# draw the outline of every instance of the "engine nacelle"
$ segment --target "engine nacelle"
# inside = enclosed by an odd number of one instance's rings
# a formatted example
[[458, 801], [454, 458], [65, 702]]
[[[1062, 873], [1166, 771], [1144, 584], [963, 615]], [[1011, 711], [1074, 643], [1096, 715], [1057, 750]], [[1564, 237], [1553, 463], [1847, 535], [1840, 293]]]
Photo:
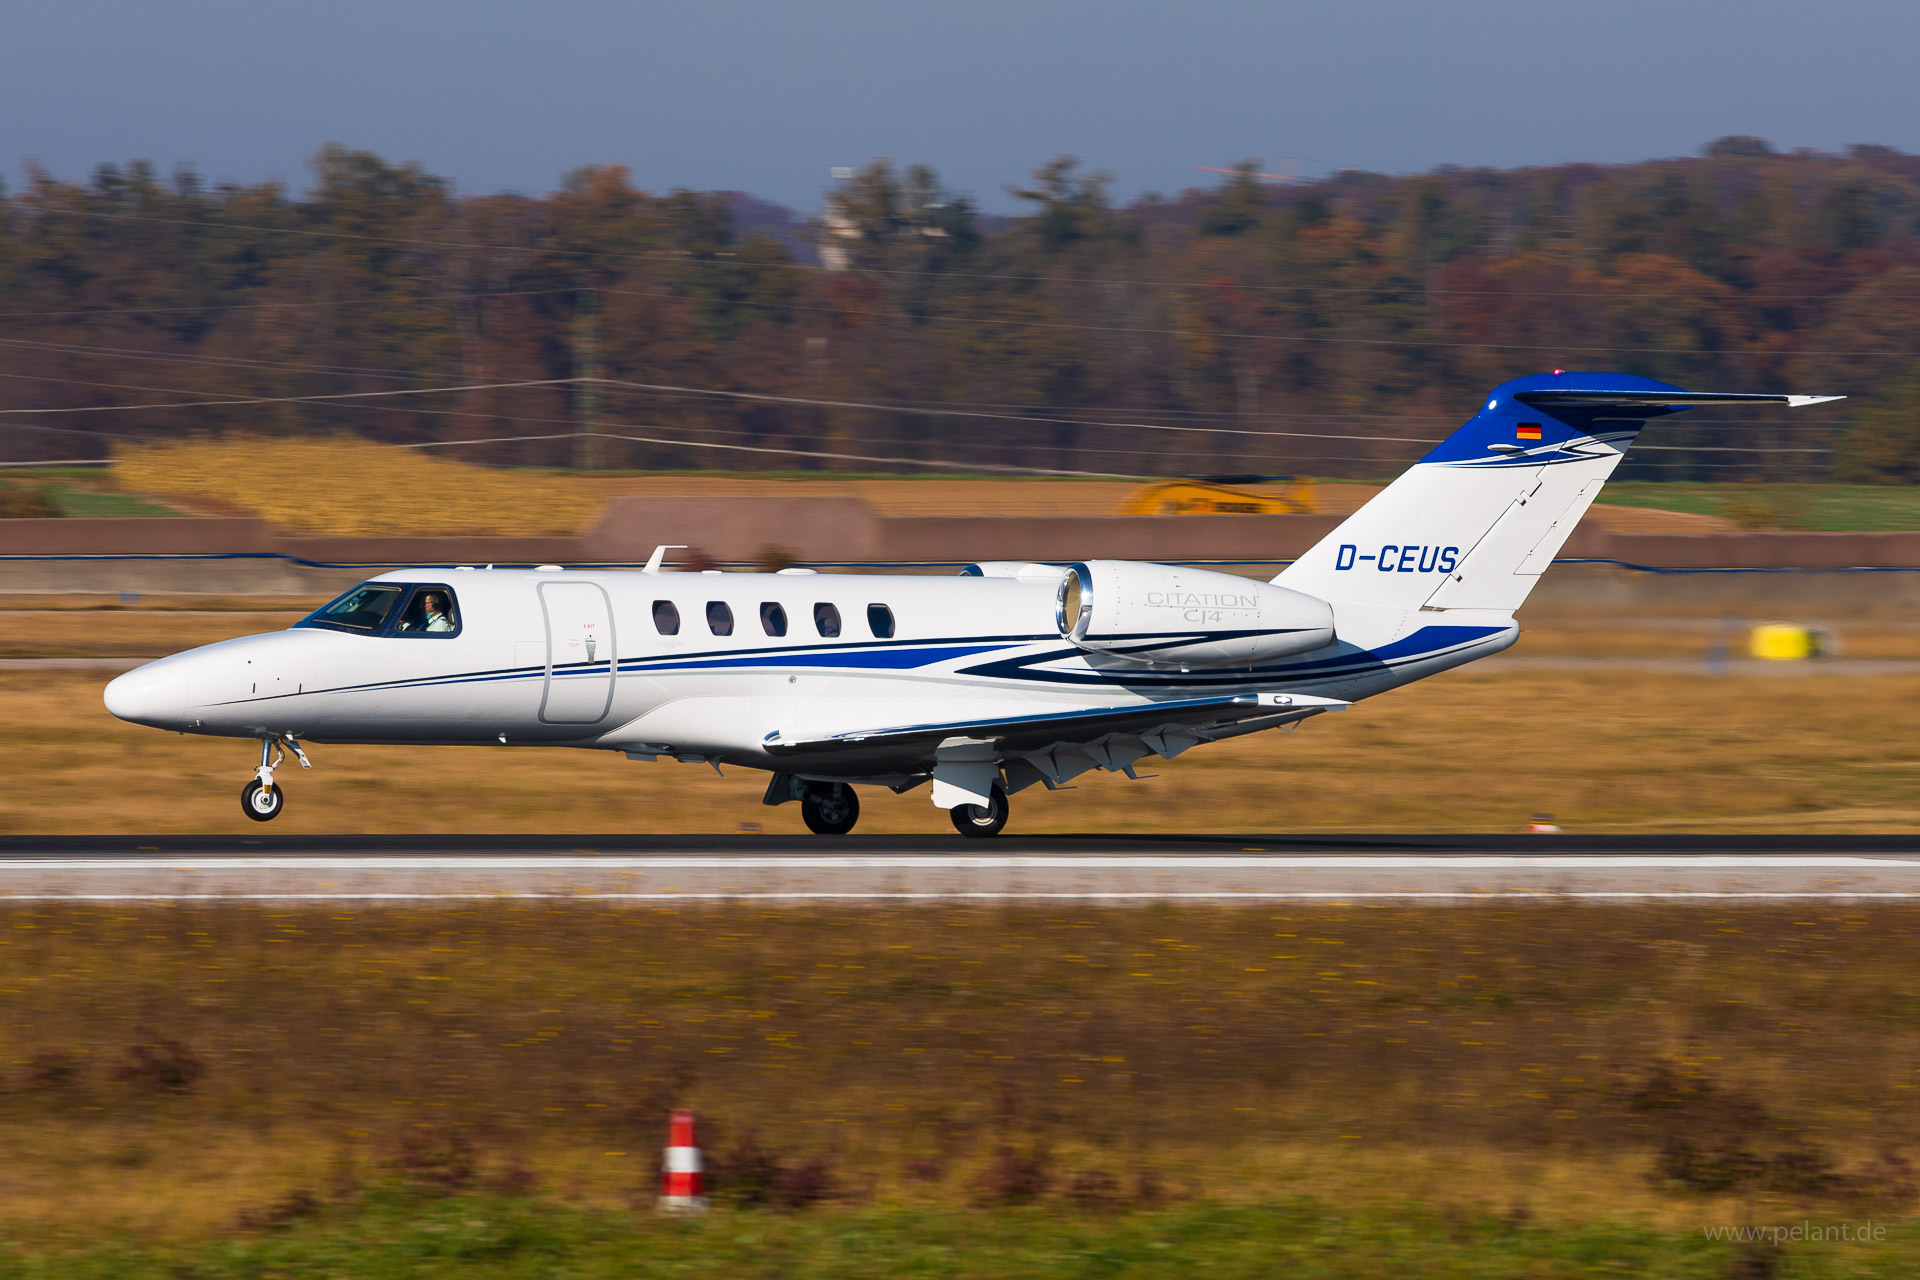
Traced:
[[1334, 642], [1333, 610], [1327, 602], [1291, 589], [1223, 573], [1165, 565], [1125, 561], [1092, 561], [1073, 564], [1059, 586], [1056, 619], [1062, 636], [1081, 648], [1144, 663], [1190, 667], [1245, 666], [1321, 648]]

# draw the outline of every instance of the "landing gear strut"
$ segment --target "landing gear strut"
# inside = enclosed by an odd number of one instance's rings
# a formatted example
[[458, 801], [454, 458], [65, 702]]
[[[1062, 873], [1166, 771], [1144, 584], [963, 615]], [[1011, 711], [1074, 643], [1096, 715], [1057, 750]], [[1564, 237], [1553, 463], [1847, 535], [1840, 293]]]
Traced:
[[859, 801], [853, 788], [844, 783], [811, 784], [801, 799], [802, 819], [811, 832], [821, 835], [844, 835], [852, 830], [859, 818]]
[[261, 738], [260, 763], [256, 770], [256, 777], [243, 787], [241, 802], [243, 812], [252, 820], [263, 822], [276, 818], [284, 808], [284, 791], [274, 783], [273, 772], [284, 761], [288, 747], [292, 750], [303, 768], [312, 768], [304, 751], [290, 735]]
[[995, 782], [990, 793], [990, 804], [986, 806], [972, 805], [960, 805], [949, 810], [952, 823], [961, 835], [971, 838], [986, 838], [998, 835], [1008, 820], [1010, 809], [1006, 792]]

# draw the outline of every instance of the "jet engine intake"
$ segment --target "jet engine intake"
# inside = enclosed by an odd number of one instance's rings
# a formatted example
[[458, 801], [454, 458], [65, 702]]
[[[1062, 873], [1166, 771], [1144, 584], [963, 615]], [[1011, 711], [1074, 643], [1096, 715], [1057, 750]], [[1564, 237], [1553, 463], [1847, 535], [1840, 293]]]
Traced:
[[1072, 564], [1057, 593], [1056, 619], [1061, 635], [1082, 649], [1148, 664], [1187, 667], [1247, 666], [1324, 647], [1335, 641], [1333, 610], [1328, 602], [1281, 586], [1212, 571], [1140, 562], [1096, 560]]

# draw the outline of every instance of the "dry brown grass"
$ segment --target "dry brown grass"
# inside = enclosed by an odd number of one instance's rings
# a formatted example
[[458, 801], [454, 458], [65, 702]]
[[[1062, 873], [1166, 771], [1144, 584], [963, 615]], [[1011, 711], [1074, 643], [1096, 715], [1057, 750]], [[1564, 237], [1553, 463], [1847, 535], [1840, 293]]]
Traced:
[[88, 657], [105, 656], [154, 657], [231, 638], [237, 635], [284, 628], [310, 611], [310, 606], [296, 611], [263, 609], [190, 611], [186, 610], [150, 611], [61, 609], [48, 611], [0, 609], [0, 657]]
[[[1648, 619], [1625, 619], [1575, 626], [1559, 622], [1537, 626], [1523, 624], [1521, 640], [1512, 652], [1517, 656], [1569, 656], [1599, 658], [1665, 658], [1704, 661], [1710, 647], [1718, 643], [1732, 659], [1747, 658], [1752, 621]], [[1920, 660], [1920, 626], [1887, 622], [1860, 622], [1834, 627], [1841, 657], [1851, 659]]]
[[[489, 468], [345, 437], [290, 441], [233, 438], [119, 446], [112, 480], [122, 490], [151, 494], [219, 514], [257, 514], [287, 529], [326, 534], [565, 534], [582, 530], [617, 496], [707, 497], [842, 496], [858, 498], [883, 515], [1029, 516], [1038, 511], [1064, 516], [1112, 516], [1145, 482], [1012, 477], [991, 479], [796, 477], [616, 473], [599, 475]], [[1635, 508], [1604, 507], [1589, 517], [1607, 529], [1623, 532], [1700, 532], [1733, 527], [1717, 517]], [[1315, 507], [1322, 515], [1350, 515], [1381, 489], [1378, 485], [1332, 482], [1315, 485]], [[1291, 485], [1241, 485], [1250, 492], [1288, 495]]]
[[707, 1121], [706, 1146], [723, 1160], [747, 1139], [789, 1161], [822, 1156], [851, 1195], [905, 1203], [963, 1203], [989, 1194], [1000, 1147], [1046, 1160], [1056, 1198], [1078, 1173], [1106, 1174], [1130, 1188], [1144, 1172], [1175, 1195], [1524, 1206], [1547, 1221], [1636, 1217], [1670, 1226], [1727, 1210], [1655, 1177], [1661, 1146], [1697, 1119], [1644, 1103], [1662, 1063], [1688, 1090], [1709, 1083], [1762, 1113], [1729, 1131], [1761, 1155], [1789, 1143], [1827, 1159], [1841, 1181], [1762, 1202], [1901, 1203], [1899, 1161], [1920, 1135], [1913, 973], [1920, 945], [1912, 908], [1524, 908], [608, 910], [589, 906], [353, 911], [112, 906], [10, 907], [0, 934], [0, 994], [8, 1013], [0, 1069], [0, 1188], [15, 1226], [38, 1232], [195, 1234], [301, 1186], [322, 1191], [398, 1168], [419, 1179], [508, 1180], [607, 1204], [650, 1195], [668, 1107], [692, 1104]]
[[595, 493], [565, 477], [490, 469], [347, 438], [296, 440], [231, 438], [117, 446], [114, 475], [121, 488], [164, 496], [209, 499], [236, 510], [255, 513], [288, 530], [341, 535], [400, 533], [427, 535], [490, 533], [537, 535], [573, 533], [596, 516], [602, 503]]

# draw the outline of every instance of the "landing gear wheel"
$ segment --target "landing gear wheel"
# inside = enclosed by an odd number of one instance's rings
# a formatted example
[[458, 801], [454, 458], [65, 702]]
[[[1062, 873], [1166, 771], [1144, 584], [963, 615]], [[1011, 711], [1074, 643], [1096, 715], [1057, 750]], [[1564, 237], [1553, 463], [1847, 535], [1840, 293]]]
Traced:
[[990, 793], [991, 802], [988, 806], [968, 805], [957, 806], [949, 810], [951, 819], [957, 831], [963, 836], [971, 838], [986, 838], [998, 835], [1006, 824], [1010, 811], [1008, 799], [1001, 785], [995, 784]]
[[834, 783], [827, 786], [812, 788], [801, 800], [802, 817], [809, 830], [818, 835], [844, 835], [851, 831], [858, 820], [860, 807], [857, 795], [851, 787], [843, 783]]
[[261, 822], [266, 822], [278, 816], [284, 808], [284, 790], [277, 786], [267, 786], [257, 779], [248, 782], [243, 789], [241, 800], [243, 810], [249, 818]]

